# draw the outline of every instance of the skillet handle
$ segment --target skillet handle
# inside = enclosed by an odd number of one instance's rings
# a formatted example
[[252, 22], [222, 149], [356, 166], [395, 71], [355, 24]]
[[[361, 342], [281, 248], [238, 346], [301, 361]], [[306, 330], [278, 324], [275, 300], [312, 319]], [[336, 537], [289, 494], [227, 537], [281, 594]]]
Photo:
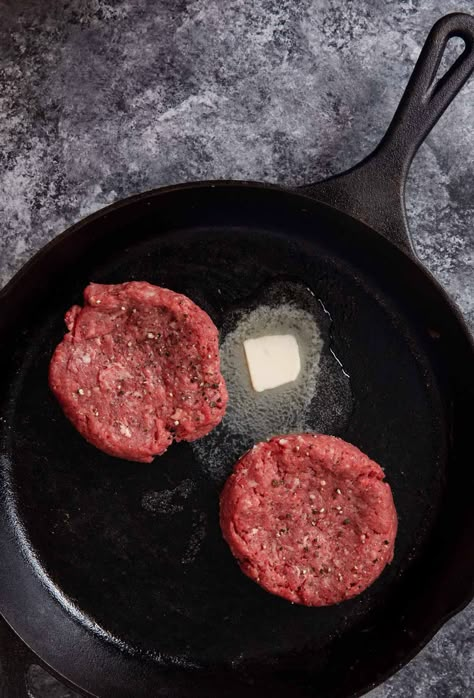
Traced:
[[[358, 219], [379, 232], [407, 253], [414, 254], [406, 218], [404, 192], [409, 167], [418, 148], [474, 70], [474, 17], [464, 13], [453, 13], [441, 18], [431, 29], [400, 103], [383, 139], [374, 151], [360, 163], [346, 172], [318, 183], [301, 187], [299, 191]], [[461, 37], [465, 44], [464, 51], [440, 79], [436, 81], [436, 75], [448, 41], [454, 37]]]

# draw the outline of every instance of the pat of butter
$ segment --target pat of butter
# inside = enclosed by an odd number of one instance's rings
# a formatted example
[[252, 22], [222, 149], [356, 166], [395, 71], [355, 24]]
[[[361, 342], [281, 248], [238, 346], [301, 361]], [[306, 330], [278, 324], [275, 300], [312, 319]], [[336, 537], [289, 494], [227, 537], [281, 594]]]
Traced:
[[248, 339], [243, 342], [252, 385], [255, 391], [260, 392], [277, 387], [296, 380], [301, 370], [301, 363], [297, 340], [293, 335], [288, 334], [284, 335], [269, 335], [257, 338]]

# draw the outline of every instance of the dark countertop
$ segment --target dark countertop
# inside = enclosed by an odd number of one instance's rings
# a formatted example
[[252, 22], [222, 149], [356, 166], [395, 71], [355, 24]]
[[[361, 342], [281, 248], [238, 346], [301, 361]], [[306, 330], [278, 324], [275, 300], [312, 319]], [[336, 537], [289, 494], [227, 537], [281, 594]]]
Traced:
[[[393, 113], [428, 29], [443, 12], [474, 9], [471, 0], [400, 0], [392, 3], [385, 0], [227, 0], [107, 0], [75, 0], [59, 3], [4, 1], [0, 9], [0, 223], [0, 288], [38, 248], [75, 221], [106, 204], [136, 192], [179, 181], [214, 178], [256, 179], [291, 184], [308, 182], [347, 168], [375, 146]], [[417, 253], [456, 300], [474, 331], [474, 238], [472, 234], [474, 158], [474, 83], [472, 79], [442, 119], [414, 160], [407, 190], [408, 215]], [[411, 663], [369, 696], [373, 698], [467, 698], [474, 695], [474, 604], [450, 621]], [[66, 695], [44, 686], [38, 696]]]

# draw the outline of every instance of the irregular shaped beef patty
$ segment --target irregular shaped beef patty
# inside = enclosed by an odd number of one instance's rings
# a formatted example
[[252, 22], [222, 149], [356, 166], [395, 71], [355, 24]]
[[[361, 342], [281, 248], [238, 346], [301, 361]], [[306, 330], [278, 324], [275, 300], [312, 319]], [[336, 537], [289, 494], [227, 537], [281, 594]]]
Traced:
[[302, 434], [276, 437], [255, 446], [241, 458], [227, 481], [221, 496], [220, 517], [223, 534], [243, 572], [267, 590], [288, 600], [310, 606], [322, 606], [338, 603], [358, 594], [373, 583], [393, 557], [397, 525], [397, 516], [390, 487], [384, 480], [382, 468], [353, 445], [331, 436]]
[[186, 296], [143, 282], [131, 282], [117, 285], [90, 284], [84, 291], [84, 307], [73, 306], [64, 317], [69, 331], [56, 349], [51, 361], [49, 376], [50, 386], [66, 415], [86, 440], [108, 454], [139, 462], [151, 462], [154, 456], [163, 453], [173, 440], [191, 441], [205, 435], [220, 422], [224, 414], [228, 398], [225, 383], [219, 368], [218, 331], [209, 316]]

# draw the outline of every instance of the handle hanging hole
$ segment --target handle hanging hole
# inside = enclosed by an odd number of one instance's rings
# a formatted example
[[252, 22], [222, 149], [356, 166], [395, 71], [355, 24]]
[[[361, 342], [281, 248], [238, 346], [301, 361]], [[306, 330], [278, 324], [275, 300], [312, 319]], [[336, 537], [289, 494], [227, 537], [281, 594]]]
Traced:
[[467, 50], [467, 45], [463, 38], [458, 36], [453, 36], [448, 41], [445, 47], [438, 67], [436, 73], [433, 77], [430, 90], [435, 92], [441, 81], [455, 65], [458, 60]]

